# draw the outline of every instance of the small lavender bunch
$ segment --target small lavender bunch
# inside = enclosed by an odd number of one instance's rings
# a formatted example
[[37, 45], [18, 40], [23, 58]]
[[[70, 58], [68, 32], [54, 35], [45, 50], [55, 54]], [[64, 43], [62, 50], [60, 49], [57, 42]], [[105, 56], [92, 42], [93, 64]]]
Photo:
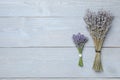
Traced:
[[103, 71], [101, 60], [101, 49], [106, 35], [109, 29], [113, 19], [113, 16], [110, 14], [111, 13], [103, 10], [98, 11], [97, 13], [93, 12], [92, 12], [88, 10], [87, 14], [85, 15], [84, 19], [85, 23], [86, 21], [87, 27], [93, 39], [95, 47], [96, 54], [94, 62], [93, 69], [97, 72]]
[[73, 40], [79, 52], [80, 59], [79, 60], [79, 66], [81, 66], [82, 68], [83, 64], [82, 55], [83, 48], [88, 39], [83, 35], [79, 33], [77, 35], [73, 34]]

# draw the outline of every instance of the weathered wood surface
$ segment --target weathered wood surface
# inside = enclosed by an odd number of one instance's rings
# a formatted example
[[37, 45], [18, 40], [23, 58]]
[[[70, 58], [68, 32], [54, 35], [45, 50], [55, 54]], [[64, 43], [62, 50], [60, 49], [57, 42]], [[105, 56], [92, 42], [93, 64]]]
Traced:
[[[93, 42], [90, 35], [89, 34], [88, 30], [87, 32], [85, 21], [84, 23], [83, 18], [79, 17], [78, 18], [74, 17], [76, 18], [0, 18], [0, 47], [20, 47], [37, 46], [74, 46], [72, 39], [72, 35], [77, 33], [80, 32], [85, 34], [89, 39], [88, 43], [85, 45], [89, 46], [93, 46]], [[112, 26], [106, 38], [104, 46], [107, 47], [120, 47], [120, 36], [118, 35], [120, 31], [119, 26], [120, 21], [118, 17], [116, 17], [113, 22]]]
[[[81, 79], [81, 77], [120, 77], [120, 68], [119, 70], [120, 62], [119, 64], [120, 58], [120, 53], [119, 55], [120, 49], [120, 38], [119, 34], [120, 30], [120, 1], [118, 0], [0, 0], [0, 78], [1, 80], [5, 78], [10, 80], [27, 79], [36, 79], [35, 77], [42, 79], [49, 80], [49, 79], [54, 80], [52, 79], [67, 80], [65, 79], [72, 80], [76, 80]], [[93, 62], [95, 54], [93, 44], [93, 42], [85, 26], [86, 26], [83, 20], [83, 17], [85, 13], [88, 8], [95, 11], [102, 8], [106, 10], [110, 10], [112, 12], [115, 17], [111, 28], [107, 36], [105, 41], [104, 48], [102, 51], [102, 59], [104, 70], [104, 72], [99, 74], [94, 72], [92, 69]], [[83, 33], [90, 39], [87, 43], [83, 53], [84, 66], [83, 68], [78, 67], [78, 58], [79, 60], [78, 52], [73, 43], [71, 38], [74, 33], [78, 33], [79, 32]], [[82, 78], [82, 79], [88, 80], [84, 78]], [[98, 80], [100, 79], [95, 79]]]
[[7, 0], [3, 1], [1, 0], [0, 3], [0, 16], [83, 16], [85, 12], [85, 10], [89, 8], [92, 9], [98, 9], [102, 8], [107, 9], [113, 11], [116, 16], [119, 15], [120, 8], [119, 3], [120, 5], [120, 1], [118, 0], [97, 0], [99, 1], [92, 0], [88, 0], [90, 1], [86, 0], [87, 1], [82, 0], [35, 0], [37, 1], [31, 0]]
[[78, 66], [78, 59], [79, 61], [78, 50], [77, 52], [76, 48], [14, 48], [1, 48], [0, 51], [1, 52], [0, 57], [0, 77], [119, 77], [120, 75], [120, 71], [119, 67], [120, 65], [119, 60], [120, 62], [120, 53], [119, 55], [120, 49], [118, 48], [104, 48], [102, 51], [102, 59], [104, 70], [104, 72], [102, 73], [97, 73], [92, 70], [93, 61], [94, 59], [95, 53], [93, 48], [85, 48], [84, 50], [83, 57], [84, 63], [84, 67], [82, 68]]

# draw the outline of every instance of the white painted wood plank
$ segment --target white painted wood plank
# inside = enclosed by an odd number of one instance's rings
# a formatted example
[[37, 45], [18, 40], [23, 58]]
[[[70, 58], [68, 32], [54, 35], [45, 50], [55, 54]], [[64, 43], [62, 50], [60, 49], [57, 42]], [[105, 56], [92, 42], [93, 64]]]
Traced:
[[[82, 17], [73, 17], [71, 18], [0, 18], [0, 47], [17, 47], [40, 46], [74, 46], [72, 39], [72, 35], [77, 33], [80, 32], [86, 35], [89, 39], [89, 40], [86, 45], [87, 46], [93, 46], [93, 42], [91, 37], [85, 26], [86, 26], [85, 22], [83, 21]], [[107, 47], [120, 47], [120, 42], [119, 44], [120, 38], [120, 36], [117, 34], [120, 32], [119, 25], [120, 22], [118, 17], [115, 17], [113, 24], [106, 38], [104, 46]]]
[[92, 80], [102, 80], [100, 79], [105, 80], [119, 80], [119, 78], [1, 78], [1, 80], [89, 80], [87, 79]]
[[[112, 1], [110, 2], [109, 0], [105, 1], [101, 0], [97, 1], [92, 1], [92, 0], [90, 1], [86, 0], [88, 1], [75, 0], [77, 1], [71, 0], [35, 0], [37, 1], [31, 0], [17, 0], [19, 1], [12, 0], [8, 1], [9, 0], [5, 1], [0, 1], [0, 16], [83, 16], [86, 10], [87, 9], [89, 8], [95, 10], [103, 8], [109, 10], [111, 10], [115, 16], [119, 16], [120, 6], [120, 1], [116, 0], [118, 1]], [[116, 10], [117, 8], [117, 12]]]
[[[70, 2], [68, 1], [73, 2], [104, 2], [102, 1], [107, 2], [120, 2], [119, 0], [64, 0], [60, 1], [62, 0], [56, 0], [58, 1], [54, 0], [51, 0], [50, 3], [51, 1], [54, 2], [52, 1], [60, 2], [61, 1], [62, 2], [66, 1]], [[20, 2], [25, 2], [27, 0], [0, 0], [0, 3], [10, 3], [17, 2], [15, 3]], [[36, 3], [43, 1], [48, 1], [48, 2], [50, 1], [48, 0], [39, 0], [33, 1], [35, 0], [30, 0], [26, 2], [38, 2]]]
[[119, 55], [120, 49], [118, 48], [104, 48], [102, 51], [102, 59], [104, 70], [104, 72], [102, 73], [97, 73], [92, 70], [93, 61], [94, 59], [95, 53], [93, 48], [85, 48], [83, 52], [84, 67], [82, 68], [81, 69], [78, 65], [78, 58], [79, 60], [78, 52], [76, 48], [0, 48], [0, 77], [119, 77], [120, 75], [120, 68], [119, 70], [120, 62], [119, 64], [120, 58], [120, 53]]

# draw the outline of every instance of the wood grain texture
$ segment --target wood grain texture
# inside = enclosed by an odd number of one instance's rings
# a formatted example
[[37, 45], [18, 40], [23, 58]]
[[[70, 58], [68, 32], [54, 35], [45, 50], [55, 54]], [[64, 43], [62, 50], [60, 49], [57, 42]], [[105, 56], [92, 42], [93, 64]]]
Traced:
[[92, 80], [102, 80], [100, 79], [105, 80], [119, 80], [119, 78], [18, 78], [20, 79], [16, 78], [1, 78], [1, 80], [89, 80], [87, 79]]
[[[0, 2], [0, 16], [83, 16], [85, 12], [85, 10], [87, 10], [89, 8], [93, 10], [95, 10], [103, 8], [109, 10], [111, 10], [115, 16], [119, 16], [120, 6], [119, 7], [120, 1], [116, 0], [110, 2], [109, 0], [100, 0], [96, 1], [90, 0], [92, 1], [85, 0], [87, 1], [81, 0], [35, 0], [37, 1], [31, 0], [16, 0], [18, 1], [12, 0], [7, 1], [9, 0], [2, 1], [2, 0]], [[116, 10], [117, 8], [117, 12]]]
[[[101, 80], [100, 77], [103, 80], [108, 80], [106, 77], [120, 77], [120, 68], [119, 70], [120, 62], [119, 64], [120, 57], [120, 53], [119, 55], [120, 49], [120, 37], [118, 33], [120, 32], [120, 27], [119, 29], [120, 21], [120, 1], [118, 0], [0, 0], [0, 80], [81, 80], [79, 79], [86, 80], [97, 80]], [[85, 26], [86, 26], [83, 20], [83, 17], [85, 13], [88, 8], [94, 11], [95, 11], [102, 8], [102, 9], [109, 10], [112, 12], [115, 17], [111, 28], [106, 38], [103, 50], [102, 51], [102, 58], [104, 70], [104, 72], [99, 74], [100, 73], [95, 73], [92, 69], [93, 62], [95, 55], [95, 54], [93, 46], [94, 46], [91, 38]], [[78, 52], [73, 43], [72, 38], [72, 34], [77, 33], [79, 32], [84, 33], [89, 39], [89, 40], [85, 46], [86, 46], [83, 53], [84, 66], [85, 67], [81, 68], [78, 66], [78, 58], [79, 60]], [[117, 80], [120, 78], [113, 78], [110, 80]]]
[[102, 73], [95, 73], [92, 69], [92, 63], [94, 59], [94, 55], [95, 53], [93, 48], [85, 48], [83, 53], [84, 67], [82, 68], [81, 69], [78, 65], [78, 58], [79, 60], [78, 51], [77, 52], [76, 48], [15, 48], [17, 49], [11, 48], [0, 48], [0, 77], [119, 77], [120, 75], [120, 68], [119, 70], [120, 63], [118, 62], [120, 59], [120, 54], [118, 54], [120, 51], [120, 49], [118, 48], [104, 48], [102, 52], [103, 64], [104, 68], [104, 72]]
[[102, 80], [100, 79], [105, 80], [119, 80], [119, 78], [1, 78], [0, 80], [89, 80], [87, 79], [92, 80]]
[[[86, 35], [89, 39], [89, 40], [86, 45], [90, 47], [92, 46], [93, 48], [93, 42], [89, 33], [87, 30], [86, 25], [82, 17], [74, 17], [70, 18], [0, 18], [0, 47], [27, 47], [34, 46], [32, 47], [41, 46], [74, 46], [72, 39], [72, 35], [77, 33], [80, 32]], [[120, 42], [119, 44], [120, 38], [120, 36], [117, 34], [120, 32], [119, 25], [120, 22], [118, 17], [115, 17], [114, 21], [113, 22], [112, 26], [106, 38], [105, 42], [104, 47], [120, 47]]]

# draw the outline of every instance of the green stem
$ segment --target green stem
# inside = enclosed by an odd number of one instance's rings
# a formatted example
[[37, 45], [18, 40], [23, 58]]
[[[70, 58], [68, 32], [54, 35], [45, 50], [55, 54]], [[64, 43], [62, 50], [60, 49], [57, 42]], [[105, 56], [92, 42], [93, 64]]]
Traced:
[[79, 62], [79, 66], [82, 67], [83, 67], [83, 62], [82, 57], [80, 57]]
[[82, 54], [83, 46], [82, 48], [78, 48], [79, 54], [80, 55], [79, 62], [79, 66], [82, 67], [83, 67], [83, 63]]

